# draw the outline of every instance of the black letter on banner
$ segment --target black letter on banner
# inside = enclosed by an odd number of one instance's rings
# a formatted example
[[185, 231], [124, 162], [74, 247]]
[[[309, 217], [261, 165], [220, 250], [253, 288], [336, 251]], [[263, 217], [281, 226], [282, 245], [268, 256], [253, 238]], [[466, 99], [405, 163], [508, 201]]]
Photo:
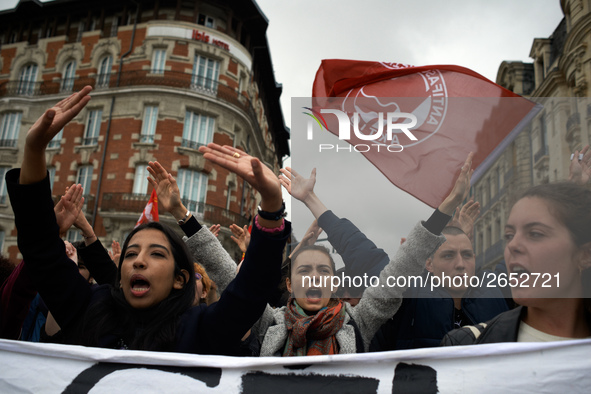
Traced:
[[192, 378], [203, 382], [209, 387], [215, 387], [219, 385], [222, 372], [221, 368], [193, 367], [161, 366], [137, 364], [109, 363], [98, 363], [81, 372], [66, 388], [62, 394], [69, 394], [88, 393], [101, 379], [114, 372], [130, 369], [152, 369], [170, 373], [185, 375]]
[[396, 367], [393, 381], [392, 394], [403, 393], [416, 393], [433, 394], [438, 393], [437, 382], [437, 371], [430, 367], [422, 365], [399, 363]]
[[341, 375], [322, 375], [310, 373], [308, 374], [272, 374], [261, 372], [251, 372], [242, 376], [242, 394], [249, 394], [271, 393], [292, 394], [315, 393], [320, 392], [324, 394], [336, 393], [340, 394], [345, 393], [376, 393], [379, 383], [378, 379], [366, 377], [356, 377]]

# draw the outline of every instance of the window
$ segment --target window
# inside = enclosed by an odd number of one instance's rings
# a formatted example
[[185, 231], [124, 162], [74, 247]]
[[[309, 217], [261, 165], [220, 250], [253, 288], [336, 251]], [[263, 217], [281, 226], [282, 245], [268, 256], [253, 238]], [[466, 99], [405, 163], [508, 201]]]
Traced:
[[196, 55], [194, 59], [191, 87], [198, 90], [203, 90], [207, 92], [215, 94], [217, 91], [217, 83], [219, 72], [219, 62], [199, 55]]
[[204, 14], [199, 14], [197, 23], [201, 25], [203, 25], [210, 28], [214, 28], [215, 26], [215, 19], [212, 17], [208, 16]]
[[5, 177], [6, 173], [12, 168], [9, 167], [0, 167], [0, 204], [6, 204], [7, 202], [7, 193]]
[[165, 69], [166, 57], [166, 50], [164, 49], [155, 49], [153, 53], [151, 73], [159, 74], [163, 74]]
[[71, 229], [67, 231], [66, 236], [66, 240], [71, 243], [77, 242], [82, 240], [82, 237], [81, 232], [76, 229]]
[[187, 169], [179, 169], [177, 178], [177, 182], [179, 186], [182, 201], [186, 204], [187, 209], [196, 213], [203, 214], [204, 212], [204, 206], [207, 184], [207, 176], [199, 172]]
[[56, 171], [56, 167], [48, 167], [50, 186], [50, 190], [53, 190], [53, 187], [55, 179]]
[[540, 150], [547, 150], [547, 130], [545, 118], [545, 114], [543, 113], [540, 117]]
[[18, 112], [9, 112], [3, 114], [2, 119], [0, 125], [0, 147], [17, 147], [18, 136], [20, 128], [22, 113]]
[[206, 145], [211, 142], [213, 142], [213, 138], [214, 118], [199, 114], [188, 110], [186, 113], [183, 133], [182, 146], [194, 149], [198, 149], [199, 146]]
[[84, 136], [82, 141], [82, 145], [98, 145], [98, 138], [100, 130], [101, 119], [102, 115], [102, 110], [98, 110], [93, 110], [89, 111], [88, 119], [86, 128]]
[[119, 21], [120, 23], [120, 17], [114, 17], [112, 22], [110, 35], [111, 37], [115, 37], [117, 36]]
[[83, 189], [83, 195], [86, 196], [90, 194], [90, 190], [92, 178], [93, 166], [91, 165], [86, 165], [78, 168], [77, 178], [76, 183], [82, 185]]
[[69, 92], [73, 90], [74, 81], [76, 69], [76, 60], [71, 60], [73, 61], [68, 62], [64, 70], [63, 74], [61, 90]]
[[154, 143], [154, 136], [156, 128], [158, 115], [158, 106], [147, 105], [144, 111], [144, 116], [142, 126], [142, 131], [140, 137], [140, 143]]
[[30, 64], [22, 68], [19, 77], [18, 94], [25, 94], [29, 95], [34, 93], [35, 88], [35, 84], [37, 73], [37, 64]]
[[103, 57], [99, 64], [97, 79], [97, 87], [108, 87], [109, 85], [111, 71], [112, 65], [112, 58], [110, 55]]
[[4, 246], [5, 236], [5, 232], [4, 230], [0, 230], [0, 253], [4, 253]]
[[54, 137], [49, 143], [48, 146], [48, 148], [59, 148], [61, 145], [61, 141], [63, 134], [63, 127]]
[[147, 194], [148, 186], [149, 182], [148, 182], [147, 178], [149, 174], [147, 170], [147, 163], [137, 164], [135, 173], [133, 189], [133, 194], [139, 194], [143, 195]]
[[82, 20], [79, 24], [78, 29], [76, 41], [79, 42], [81, 41], [83, 33], [85, 30], [85, 22], [83, 21]]

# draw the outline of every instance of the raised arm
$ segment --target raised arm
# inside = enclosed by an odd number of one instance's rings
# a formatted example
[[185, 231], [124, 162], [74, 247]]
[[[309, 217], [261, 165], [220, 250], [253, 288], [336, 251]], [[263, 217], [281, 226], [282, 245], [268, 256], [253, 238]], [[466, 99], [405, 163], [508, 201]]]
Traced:
[[25, 262], [25, 267], [37, 289], [61, 326], [66, 327], [74, 320], [78, 319], [81, 312], [87, 305], [91, 294], [90, 286], [79, 273], [75, 264], [67, 257], [64, 244], [59, 235], [60, 230], [56, 220], [45, 160], [45, 150], [48, 143], [64, 126], [68, 122], [75, 117], [90, 99], [88, 95], [92, 87], [87, 87], [70, 96], [45, 112], [30, 129], [26, 138], [22, 168], [9, 171], [6, 176], [6, 183], [15, 217], [15, 222], [18, 233], [18, 245]]
[[480, 213], [480, 204], [471, 198], [468, 202], [461, 207], [461, 210], [458, 206], [450, 223], [452, 225], [461, 228], [471, 241], [473, 237], [473, 232], [474, 224], [476, 220]]
[[41, 181], [45, 178], [47, 172], [45, 158], [45, 151], [48, 144], [59, 131], [81, 111], [91, 98], [88, 95], [92, 89], [90, 86], [86, 86], [79, 92], [73, 94], [61, 101], [53, 107], [49, 109], [36, 121], [27, 134], [19, 180], [20, 184], [29, 184]]
[[[384, 268], [379, 277], [379, 282], [376, 287], [369, 287], [365, 292], [360, 302], [352, 311], [355, 320], [359, 327], [367, 350], [372, 339], [379, 327], [396, 313], [402, 303], [402, 295], [408, 286], [411, 277], [419, 277], [424, 269], [427, 258], [434, 253], [445, 240], [441, 233], [457, 206], [461, 203], [468, 193], [470, 185], [472, 152], [466, 160], [462, 167], [452, 190], [428, 221], [417, 224], [402, 244], [391, 262]], [[396, 282], [396, 286], [392, 286], [392, 277]], [[404, 276], [405, 282], [400, 281]]]
[[218, 293], [222, 292], [236, 275], [236, 263], [221, 244], [218, 238], [208, 229], [200, 224], [182, 202], [178, 185], [174, 177], [158, 162], [149, 162], [148, 171], [152, 177], [147, 178], [157, 192], [158, 198], [165, 211], [171, 213], [178, 221], [183, 220], [181, 226], [187, 237], [185, 241], [195, 261], [203, 265], [209, 276], [216, 283]]
[[315, 193], [314, 188], [316, 181], [316, 169], [312, 170], [310, 178], [303, 177], [290, 167], [279, 170], [283, 173], [279, 178], [281, 183], [292, 196], [306, 205], [315, 217], [319, 225], [327, 234], [328, 240], [342, 258], [347, 270], [347, 275], [352, 276], [366, 274], [370, 276], [377, 276], [388, 263], [389, 258], [386, 252], [378, 247], [359, 230], [353, 223], [346, 219], [337, 217], [333, 212], [329, 210]]
[[[209, 319], [206, 335], [211, 339], [215, 332], [231, 330], [233, 339], [235, 334], [244, 335], [260, 317], [278, 284], [281, 276], [282, 253], [291, 230], [290, 224], [280, 216], [276, 218], [266, 214], [267, 219], [257, 215], [253, 226], [250, 245], [247, 250], [243, 264], [235, 279], [222, 294], [220, 300], [208, 308]], [[235, 148], [210, 144], [206, 147], [199, 147], [205, 158], [240, 176], [259, 192], [261, 199], [260, 205], [262, 210], [269, 213], [280, 211], [283, 205], [279, 181], [274, 173], [257, 159]]]

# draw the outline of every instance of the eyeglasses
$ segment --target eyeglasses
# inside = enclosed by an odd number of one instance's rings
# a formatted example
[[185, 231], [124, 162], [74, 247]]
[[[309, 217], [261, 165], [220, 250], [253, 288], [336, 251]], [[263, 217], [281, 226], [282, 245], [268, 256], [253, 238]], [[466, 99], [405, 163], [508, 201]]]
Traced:
[[201, 274], [196, 272], [195, 275], [196, 280], [200, 280], [202, 279], [202, 275]]

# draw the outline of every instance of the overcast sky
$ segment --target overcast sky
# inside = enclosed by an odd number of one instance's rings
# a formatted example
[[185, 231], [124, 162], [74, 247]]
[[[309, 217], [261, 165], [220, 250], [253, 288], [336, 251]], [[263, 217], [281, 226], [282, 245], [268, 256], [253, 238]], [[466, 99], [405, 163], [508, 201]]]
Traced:
[[[291, 98], [310, 96], [314, 77], [322, 59], [336, 58], [404, 63], [418, 66], [444, 64], [454, 64], [469, 68], [494, 81], [500, 64], [505, 60], [532, 61], [529, 56], [533, 38], [548, 38], [563, 17], [559, 0], [416, 0], [410, 1], [374, 0], [361, 1], [345, 0], [301, 0], [295, 1], [257, 0], [258, 4], [269, 20], [268, 37], [277, 81], [283, 84], [282, 105], [287, 125], [291, 126]], [[335, 155], [330, 155], [330, 160], [315, 161], [298, 159], [309, 152], [298, 151], [297, 145], [292, 148], [293, 162], [299, 172], [308, 175], [314, 166], [318, 170], [316, 191], [325, 204], [339, 216], [349, 218], [379, 246], [392, 255], [399, 245], [399, 241], [419, 219], [426, 219], [433, 210], [390, 184], [382, 174], [359, 154], [341, 154], [339, 164], [334, 161]], [[294, 202], [292, 206], [292, 220], [296, 234], [300, 238], [312, 219], [301, 203]], [[326, 140], [335, 144], [338, 140], [330, 135]], [[293, 106], [296, 113], [301, 110], [301, 106]], [[292, 138], [296, 137], [294, 133], [303, 131], [292, 129]]]
[[[291, 98], [310, 96], [314, 77], [322, 59], [336, 58], [404, 63], [418, 66], [444, 64], [454, 64], [469, 68], [494, 81], [500, 64], [505, 60], [517, 60], [531, 62], [529, 55], [533, 39], [549, 37], [563, 17], [559, 0], [355, 0], [257, 0], [258, 5], [269, 20], [268, 36], [275, 73], [275, 79], [283, 85], [282, 106], [287, 126], [291, 127]], [[337, 215], [349, 218], [391, 255], [397, 248], [399, 238], [405, 235], [418, 219], [426, 219], [432, 210], [396, 188], [360, 155], [343, 157], [347, 164], [356, 168], [356, 177], [338, 170], [333, 163], [306, 163], [298, 170], [307, 175], [313, 166], [318, 168], [317, 194]], [[303, 210], [296, 210], [301, 204], [294, 202], [292, 219], [298, 238], [307, 227], [312, 217]], [[14, 0], [0, 0], [0, 9], [13, 8], [18, 2]], [[296, 162], [298, 151], [291, 150]]]

